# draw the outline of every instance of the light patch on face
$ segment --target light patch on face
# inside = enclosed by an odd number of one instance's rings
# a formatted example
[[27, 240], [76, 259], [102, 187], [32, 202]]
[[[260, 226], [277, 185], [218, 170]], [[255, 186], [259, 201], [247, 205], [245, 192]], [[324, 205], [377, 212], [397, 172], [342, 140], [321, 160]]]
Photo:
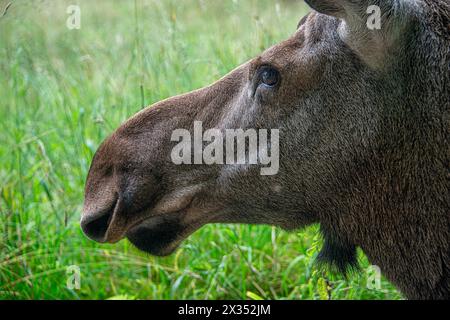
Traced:
[[276, 183], [271, 187], [273, 192], [276, 193], [280, 193], [282, 190], [282, 186], [280, 184]]
[[140, 223], [139, 227], [144, 227], [149, 229], [153, 229], [153, 228], [157, 227], [163, 223], [164, 221], [163, 217], [153, 217], [155, 218], [145, 220], [141, 225]]
[[241, 165], [224, 165], [222, 169], [220, 174], [219, 181], [226, 181], [232, 178], [237, 175], [244, 175], [250, 171], [250, 170], [255, 167], [248, 164], [243, 164]]
[[195, 186], [190, 186], [179, 189], [173, 192], [166, 195], [160, 200], [156, 206], [151, 212], [156, 215], [173, 213], [179, 211], [188, 207], [194, 196], [196, 194], [202, 189], [203, 185], [193, 185]]

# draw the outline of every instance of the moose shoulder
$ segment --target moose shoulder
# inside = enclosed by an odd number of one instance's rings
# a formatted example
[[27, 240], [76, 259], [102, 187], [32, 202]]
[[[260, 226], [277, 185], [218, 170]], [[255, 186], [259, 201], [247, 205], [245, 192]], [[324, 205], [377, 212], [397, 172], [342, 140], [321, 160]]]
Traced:
[[[373, 264], [410, 299], [450, 299], [449, 123], [450, 87], [450, 3], [446, 0], [306, 0], [314, 11], [301, 21], [294, 35], [238, 68], [211, 86], [163, 101], [141, 112], [126, 122], [102, 144], [95, 156], [87, 179], [84, 210], [81, 225], [87, 236], [99, 242], [116, 242], [126, 237], [139, 249], [155, 255], [167, 255], [173, 252], [184, 239], [204, 225], [210, 223], [270, 224], [291, 230], [319, 222], [325, 241], [319, 259], [344, 270], [356, 263], [356, 248], [361, 248]], [[191, 161], [176, 164], [172, 159], [175, 143], [171, 137], [176, 130], [194, 133], [194, 123], [201, 122], [203, 128], [218, 135], [230, 129], [279, 130], [279, 146], [269, 139], [254, 151], [244, 143], [244, 151], [254, 163], [220, 161], [190, 165]], [[278, 156], [279, 169], [272, 175], [261, 175], [260, 151]], [[369, 6], [376, 6], [380, 12], [380, 28], [369, 28], [367, 23]], [[207, 141], [218, 143], [211, 134]]]

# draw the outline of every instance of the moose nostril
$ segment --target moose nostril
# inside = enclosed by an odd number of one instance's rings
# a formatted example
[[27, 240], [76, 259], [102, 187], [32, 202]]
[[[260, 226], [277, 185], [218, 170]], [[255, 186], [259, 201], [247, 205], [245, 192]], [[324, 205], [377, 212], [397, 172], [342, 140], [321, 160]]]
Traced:
[[105, 242], [105, 236], [109, 226], [110, 221], [111, 213], [107, 213], [95, 218], [88, 219], [81, 221], [81, 226], [84, 233], [90, 238], [95, 241], [100, 242]]

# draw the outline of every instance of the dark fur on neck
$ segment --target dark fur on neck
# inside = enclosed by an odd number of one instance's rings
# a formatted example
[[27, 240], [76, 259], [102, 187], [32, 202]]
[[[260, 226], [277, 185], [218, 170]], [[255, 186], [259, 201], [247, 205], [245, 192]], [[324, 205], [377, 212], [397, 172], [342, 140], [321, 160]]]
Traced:
[[351, 244], [346, 241], [335, 236], [323, 226], [321, 228], [321, 232], [324, 239], [324, 244], [317, 258], [316, 262], [321, 265], [331, 269], [331, 271], [340, 273], [346, 275], [351, 271], [359, 269], [357, 257], [357, 248], [355, 245]]

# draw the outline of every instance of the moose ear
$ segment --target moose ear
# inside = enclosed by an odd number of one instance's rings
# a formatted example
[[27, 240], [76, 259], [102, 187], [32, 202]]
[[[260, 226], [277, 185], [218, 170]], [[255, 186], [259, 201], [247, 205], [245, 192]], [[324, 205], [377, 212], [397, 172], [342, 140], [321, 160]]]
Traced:
[[[320, 13], [332, 16], [343, 19], [348, 23], [351, 22], [348, 20], [357, 21], [362, 23], [367, 13], [371, 11], [370, 8], [376, 7], [380, 8], [381, 7], [388, 9], [390, 2], [392, 5], [392, 0], [380, 0], [376, 1], [364, 0], [304, 0], [311, 8]], [[374, 2], [376, 5], [374, 6]]]
[[305, 0], [305, 1], [311, 8], [320, 13], [333, 16], [342, 18], [345, 14], [345, 11], [340, 0]]
[[385, 65], [384, 61], [388, 52], [394, 52], [399, 39], [398, 38], [401, 33], [401, 28], [405, 27], [409, 20], [403, 16], [409, 11], [408, 6], [412, 5], [407, 1], [381, 0], [304, 0], [311, 8], [320, 13], [338, 18], [344, 21], [339, 30], [340, 35], [343, 41], [358, 53], [362, 59], [370, 65], [374, 67]]

